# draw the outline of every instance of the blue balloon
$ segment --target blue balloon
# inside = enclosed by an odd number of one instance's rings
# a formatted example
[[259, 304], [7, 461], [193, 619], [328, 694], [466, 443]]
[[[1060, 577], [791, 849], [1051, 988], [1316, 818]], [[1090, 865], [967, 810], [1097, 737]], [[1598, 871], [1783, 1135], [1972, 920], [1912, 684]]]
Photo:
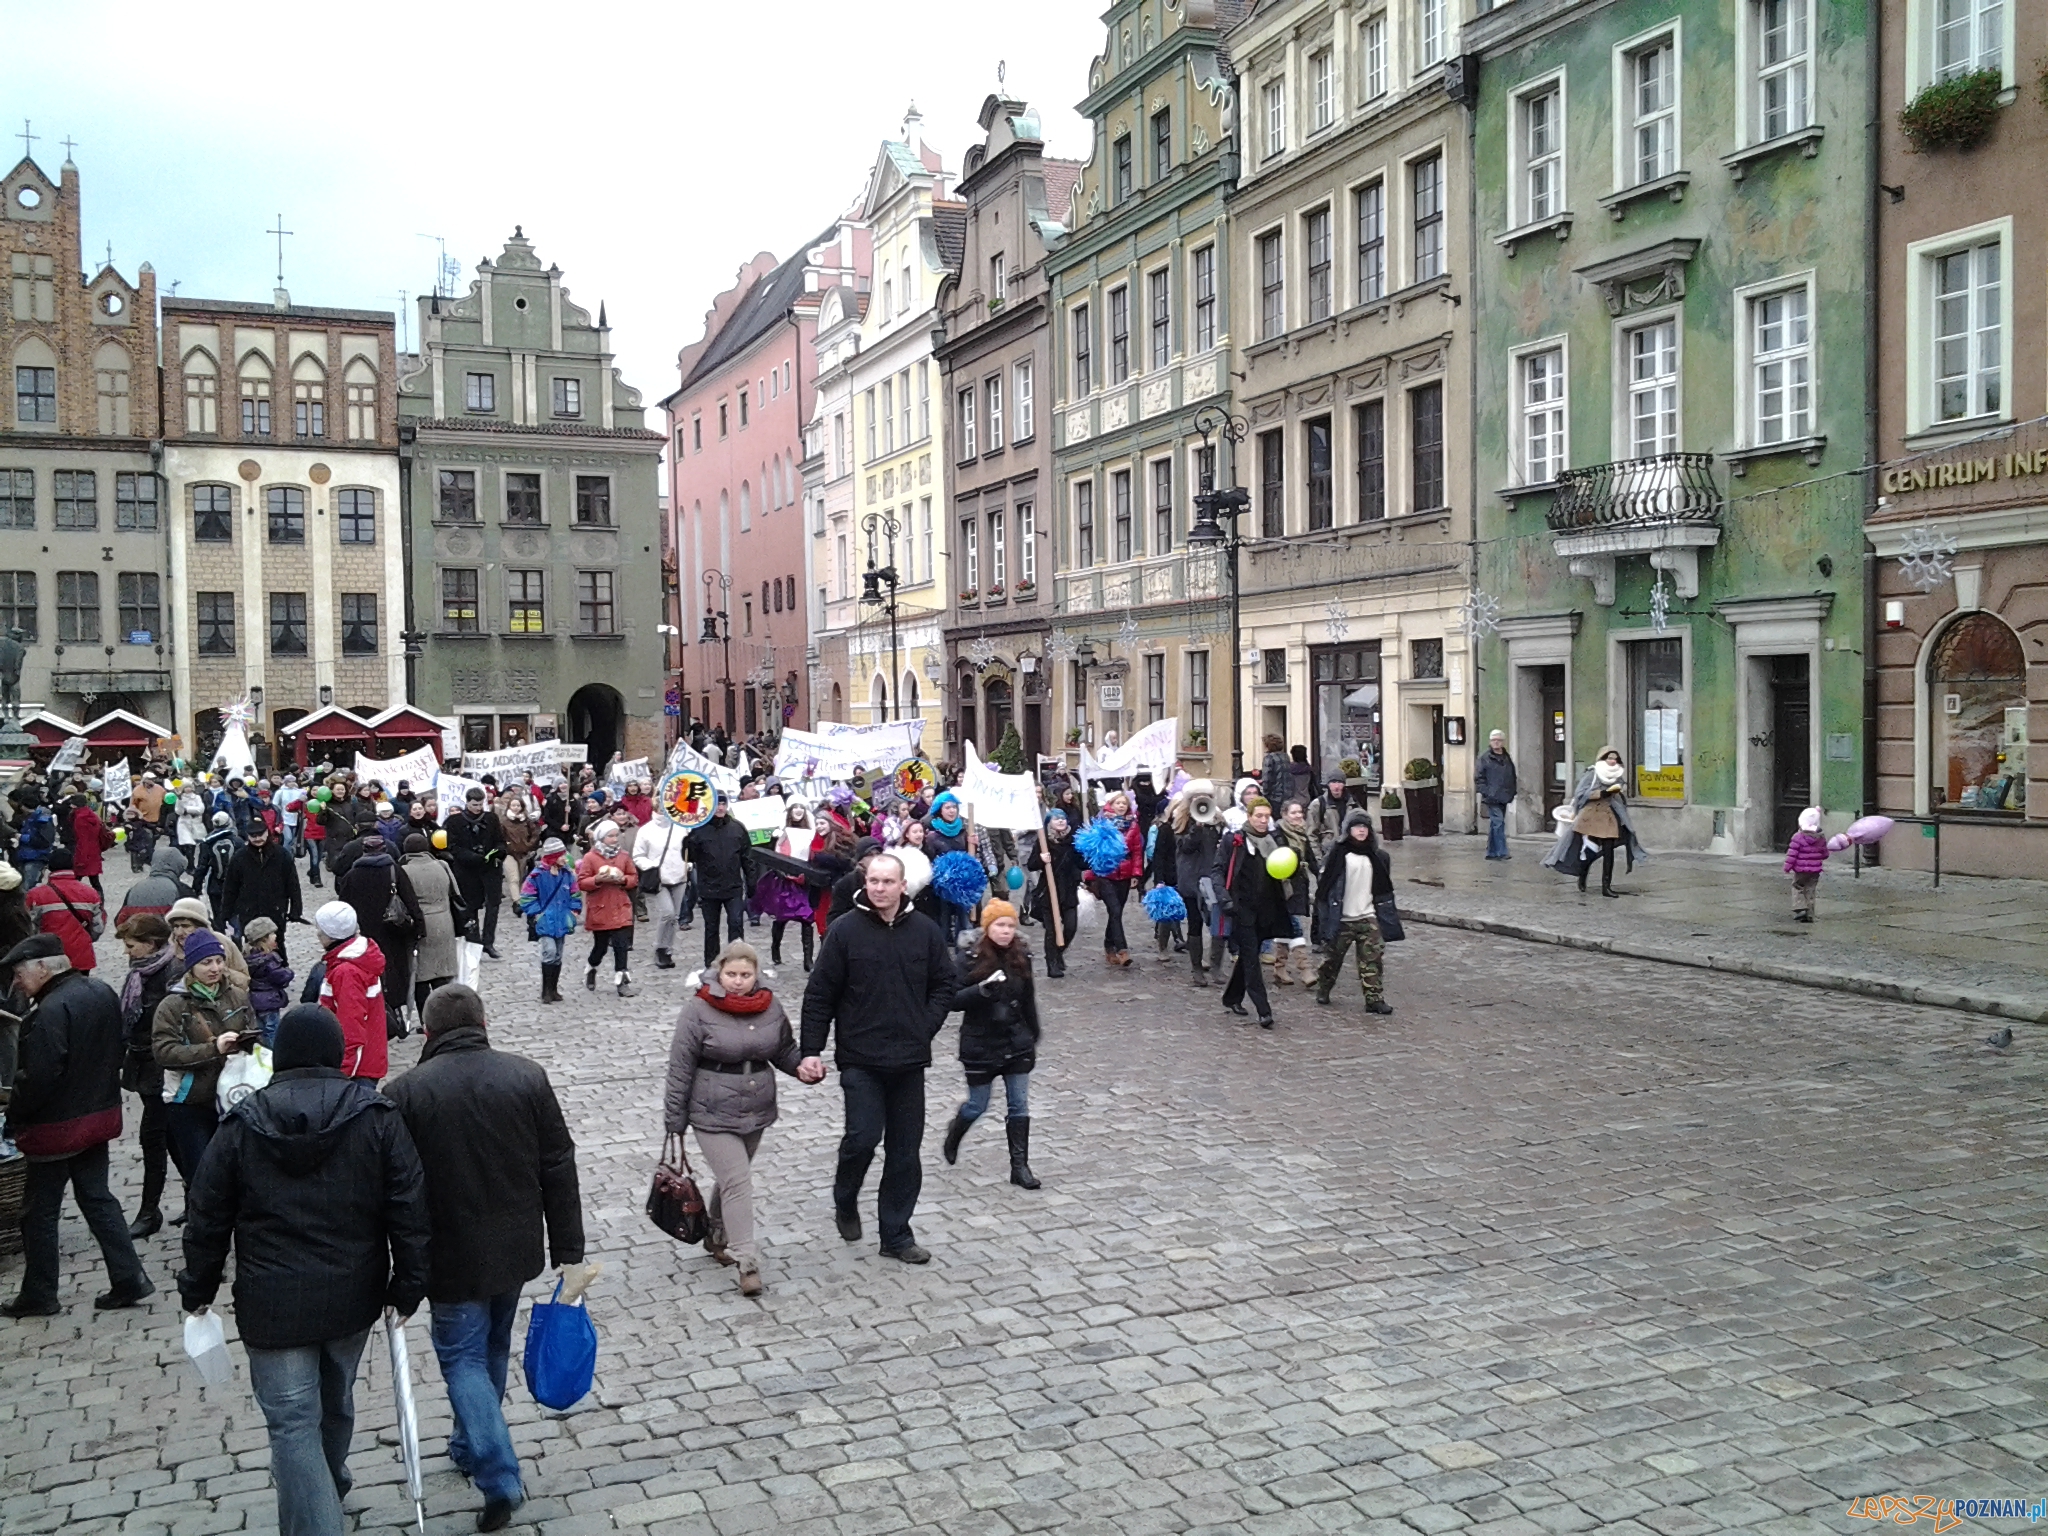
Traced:
[[1014, 891], [1023, 889], [1025, 881], [1024, 871], [1015, 866], [1011, 866], [1006, 870], [1005, 882], [1009, 889]]

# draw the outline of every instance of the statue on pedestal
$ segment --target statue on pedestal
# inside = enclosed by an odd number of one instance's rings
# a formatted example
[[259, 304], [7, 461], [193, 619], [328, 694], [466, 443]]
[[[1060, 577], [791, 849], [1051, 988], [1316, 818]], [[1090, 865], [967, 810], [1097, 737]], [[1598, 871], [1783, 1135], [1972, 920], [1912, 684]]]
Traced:
[[27, 653], [24, 643], [25, 631], [19, 627], [13, 627], [0, 642], [0, 725], [18, 721], [20, 706], [20, 678]]

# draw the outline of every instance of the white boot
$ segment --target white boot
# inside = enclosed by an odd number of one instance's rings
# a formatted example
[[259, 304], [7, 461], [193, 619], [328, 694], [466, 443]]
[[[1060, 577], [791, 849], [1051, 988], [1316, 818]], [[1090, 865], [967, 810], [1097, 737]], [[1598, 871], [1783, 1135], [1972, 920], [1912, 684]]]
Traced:
[[621, 971], [616, 975], [617, 996], [622, 999], [636, 995], [636, 989], [633, 984], [631, 973], [627, 971]]

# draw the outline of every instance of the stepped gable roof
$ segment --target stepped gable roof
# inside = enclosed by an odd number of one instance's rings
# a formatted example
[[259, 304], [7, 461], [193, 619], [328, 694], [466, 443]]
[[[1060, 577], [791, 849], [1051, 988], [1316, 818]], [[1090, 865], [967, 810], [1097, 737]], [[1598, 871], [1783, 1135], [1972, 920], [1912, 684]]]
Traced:
[[695, 363], [678, 393], [685, 392], [749, 349], [762, 335], [782, 323], [791, 306], [805, 291], [805, 274], [810, 250], [832, 239], [837, 229], [836, 222], [819, 235], [798, 245], [797, 252], [758, 282]]

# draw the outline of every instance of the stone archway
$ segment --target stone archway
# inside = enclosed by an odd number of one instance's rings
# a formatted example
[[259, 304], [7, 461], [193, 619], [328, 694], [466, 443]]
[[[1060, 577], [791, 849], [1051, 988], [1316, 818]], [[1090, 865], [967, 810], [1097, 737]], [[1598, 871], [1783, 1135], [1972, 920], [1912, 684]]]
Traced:
[[625, 703], [618, 691], [605, 684], [591, 683], [579, 688], [570, 698], [564, 717], [563, 740], [586, 745], [588, 763], [601, 770], [622, 747], [625, 722]]

